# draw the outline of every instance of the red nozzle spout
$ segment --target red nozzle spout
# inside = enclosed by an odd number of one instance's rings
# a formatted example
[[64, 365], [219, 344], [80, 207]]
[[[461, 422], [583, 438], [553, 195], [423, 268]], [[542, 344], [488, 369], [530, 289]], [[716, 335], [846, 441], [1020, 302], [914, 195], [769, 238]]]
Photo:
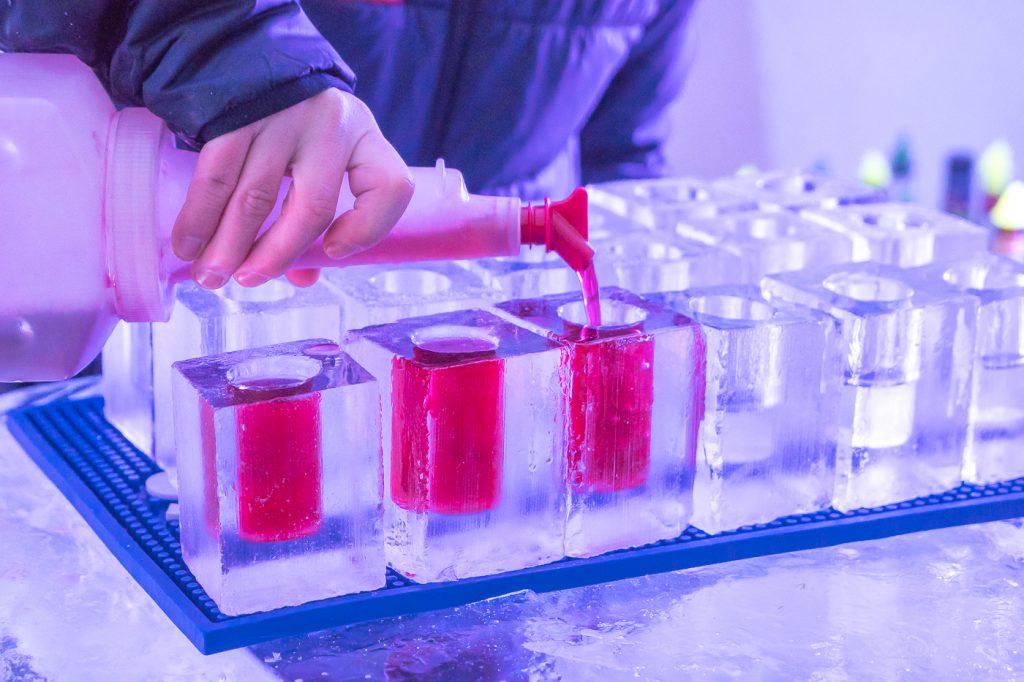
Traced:
[[577, 188], [567, 199], [553, 203], [546, 199], [542, 205], [538, 206], [529, 205], [521, 209], [521, 244], [543, 244], [548, 252], [554, 251], [560, 255], [570, 267], [578, 271], [587, 267], [593, 259], [594, 252], [587, 243], [588, 233], [587, 194], [585, 188]]

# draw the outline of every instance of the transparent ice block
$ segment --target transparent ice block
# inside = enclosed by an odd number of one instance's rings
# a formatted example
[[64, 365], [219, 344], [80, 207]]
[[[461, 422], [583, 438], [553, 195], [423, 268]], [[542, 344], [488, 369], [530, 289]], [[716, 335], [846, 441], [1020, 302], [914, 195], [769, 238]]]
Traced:
[[1024, 476], [1024, 265], [992, 254], [983, 254], [951, 263], [928, 265], [914, 271], [926, 282], [932, 283], [944, 281], [951, 287], [977, 297], [980, 303], [977, 330], [977, 345], [974, 361], [974, 384], [969, 441], [964, 464], [964, 480], [977, 483], [990, 483]]
[[556, 252], [545, 253], [543, 247], [533, 247], [525, 250], [521, 256], [484, 259], [469, 262], [470, 269], [481, 277], [485, 283], [499, 292], [503, 298], [531, 297], [553, 292], [566, 292], [578, 290], [580, 286], [579, 278]]
[[[740, 258], [737, 254], [694, 240], [667, 233], [634, 230], [592, 245], [596, 254], [594, 262], [598, 280], [602, 285], [617, 286], [634, 291], [650, 292], [679, 290], [693, 286], [702, 286], [727, 283], [741, 283], [747, 281]], [[541, 293], [559, 293], [556, 289]]]
[[368, 372], [343, 353], [339, 345], [326, 339], [315, 339], [178, 362], [174, 366], [175, 425], [177, 438], [182, 555], [196, 578], [225, 614], [263, 611], [385, 586], [385, 565], [382, 526], [380, 423], [377, 384]]
[[713, 187], [701, 181], [687, 178], [658, 178], [652, 179], [612, 181], [588, 186], [588, 195], [591, 204], [629, 218], [646, 229], [672, 231], [680, 220], [708, 217], [734, 211], [750, 210], [756, 207], [754, 202], [749, 198]]
[[155, 429], [154, 378], [152, 348], [153, 323], [129, 323], [121, 321], [116, 326], [103, 348], [101, 390], [104, 400], [104, 417], [142, 452], [151, 457], [155, 456]]
[[324, 271], [322, 279], [340, 297], [343, 313], [343, 329], [357, 329], [365, 326], [388, 323], [404, 318], [485, 306], [498, 295], [494, 289], [485, 285], [479, 276], [453, 262], [429, 262], [391, 266], [358, 266]]
[[711, 184], [714, 189], [739, 195], [755, 202], [763, 210], [818, 208], [832, 208], [843, 205], [871, 203], [884, 201], [886, 197], [885, 191], [857, 183], [794, 170], [784, 170], [733, 176], [720, 179]]
[[970, 296], [949, 291], [944, 285], [917, 286], [904, 270], [887, 265], [860, 263], [820, 270], [772, 275], [761, 282], [768, 295], [808, 305], [833, 315], [840, 321], [841, 351], [845, 357], [837, 459], [836, 508], [842, 510], [886, 504], [944, 491], [959, 485], [967, 433], [976, 324], [977, 300]]
[[640, 229], [648, 229], [630, 218], [616, 213], [600, 205], [589, 203], [588, 208], [588, 240], [592, 245]]
[[566, 463], [566, 486], [570, 501], [566, 535], [566, 553], [571, 556], [590, 556], [676, 537], [686, 528], [692, 511], [692, 492], [697, 432], [703, 409], [704, 343], [699, 328], [691, 320], [620, 289], [606, 288], [601, 291], [602, 327], [587, 327], [579, 293], [500, 303], [497, 309], [545, 333], [562, 345], [558, 387], [548, 387], [543, 398], [560, 403], [567, 436], [559, 453]]
[[768, 302], [756, 286], [716, 286], [647, 297], [689, 316], [700, 324], [707, 341], [707, 376], [704, 420], [701, 427], [695, 478], [693, 525], [712, 533], [774, 520], [779, 517], [816, 511], [831, 506], [834, 489], [837, 422], [841, 383], [841, 361], [836, 320], [821, 312], [782, 301]]
[[710, 218], [681, 221], [676, 230], [682, 236], [706, 242], [738, 255], [741, 259], [744, 281], [756, 283], [763, 275], [834, 264], [850, 262], [852, 254], [852, 241], [848, 236], [824, 228], [788, 211], [756, 211], [720, 215]]
[[382, 403], [386, 498], [385, 510], [387, 555], [390, 566], [418, 582], [431, 582], [498, 573], [556, 561], [564, 556], [565, 493], [562, 485], [563, 465], [559, 457], [561, 430], [557, 409], [559, 348], [556, 343], [484, 311], [456, 311], [352, 331], [346, 340], [349, 353], [379, 379]]
[[922, 265], [937, 261], [966, 257], [986, 250], [991, 233], [988, 229], [934, 209], [901, 203], [882, 203], [860, 206], [848, 206], [833, 210], [808, 210], [801, 213], [807, 219], [849, 237], [853, 242], [853, 261], [871, 261], [906, 267]]
[[317, 337], [336, 339], [340, 336], [341, 312], [335, 296], [322, 283], [306, 288], [297, 288], [283, 280], [273, 280], [255, 288], [245, 288], [232, 281], [219, 291], [204, 290], [190, 281], [177, 286], [175, 307], [167, 323], [120, 325], [113, 341], [104, 351], [104, 392], [106, 417], [127, 435], [140, 450], [152, 456], [162, 467], [174, 471], [174, 451], [173, 412], [171, 404], [171, 365], [176, 361], [266, 345]]

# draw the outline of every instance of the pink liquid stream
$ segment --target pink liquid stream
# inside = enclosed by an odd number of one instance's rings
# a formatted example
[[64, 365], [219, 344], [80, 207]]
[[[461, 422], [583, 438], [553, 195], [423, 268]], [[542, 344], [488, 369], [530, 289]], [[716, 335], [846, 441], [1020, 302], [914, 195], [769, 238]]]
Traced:
[[596, 273], [592, 260], [585, 268], [577, 272], [581, 283], [584, 305], [588, 321], [588, 325], [592, 327], [600, 327], [602, 322], [601, 317], [599, 290]]

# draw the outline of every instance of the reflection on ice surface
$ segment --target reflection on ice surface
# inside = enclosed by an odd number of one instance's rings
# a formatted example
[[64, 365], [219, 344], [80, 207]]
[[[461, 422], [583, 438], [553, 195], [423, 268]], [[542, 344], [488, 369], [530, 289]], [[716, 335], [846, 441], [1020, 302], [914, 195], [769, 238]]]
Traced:
[[343, 628], [319, 634], [260, 645], [252, 649], [281, 679], [410, 680], [676, 680], [765, 679], [841, 680], [888, 679], [1015, 679], [1024, 664], [1019, 627], [1024, 611], [1024, 528], [1020, 522], [999, 522], [751, 560], [548, 594], [521, 593], [452, 610]]

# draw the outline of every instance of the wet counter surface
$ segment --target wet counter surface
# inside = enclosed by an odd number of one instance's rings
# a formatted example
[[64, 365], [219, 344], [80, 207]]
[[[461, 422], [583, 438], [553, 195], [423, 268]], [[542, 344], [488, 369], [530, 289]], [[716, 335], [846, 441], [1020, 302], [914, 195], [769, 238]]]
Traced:
[[[570, 680], [789, 679], [822, 680], [904, 679], [1009, 680], [1024, 678], [1024, 523], [996, 522], [756, 559], [541, 595], [522, 593], [456, 609], [364, 624], [208, 656], [200, 655], [112, 556], [64, 498], [0, 426], [0, 680]], [[0, 412], [15, 406], [32, 394], [33, 389], [0, 395]]]

